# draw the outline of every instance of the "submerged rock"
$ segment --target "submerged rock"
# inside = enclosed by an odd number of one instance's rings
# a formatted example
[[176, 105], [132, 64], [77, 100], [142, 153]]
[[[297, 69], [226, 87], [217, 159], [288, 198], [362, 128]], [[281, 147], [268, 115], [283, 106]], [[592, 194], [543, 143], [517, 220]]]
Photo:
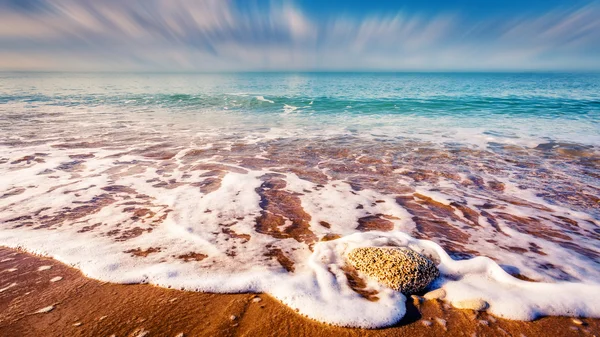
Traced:
[[357, 270], [393, 289], [408, 294], [419, 292], [426, 288], [433, 280], [439, 276], [439, 271], [433, 262], [424, 256], [412, 250], [406, 248], [386, 247], [365, 247], [353, 249], [348, 255], [348, 260]]

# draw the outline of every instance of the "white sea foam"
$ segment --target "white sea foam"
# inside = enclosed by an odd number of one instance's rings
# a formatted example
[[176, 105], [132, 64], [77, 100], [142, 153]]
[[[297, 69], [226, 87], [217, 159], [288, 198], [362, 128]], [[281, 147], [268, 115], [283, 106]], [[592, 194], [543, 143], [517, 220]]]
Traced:
[[[341, 268], [345, 263], [344, 255], [353, 248], [364, 246], [406, 246], [433, 257], [438, 262], [443, 277], [436, 282], [436, 287], [442, 287], [447, 293], [446, 299], [449, 303], [472, 299], [482, 299], [490, 304], [489, 312], [501, 317], [528, 320], [544, 315], [600, 316], [600, 286], [590, 281], [582, 283], [530, 283], [513, 278], [492, 260], [482, 257], [456, 262], [438, 245], [431, 241], [413, 239], [402, 231], [412, 231], [414, 227], [411, 216], [389, 196], [370, 190], [353, 191], [347, 183], [334, 180], [317, 189], [315, 184], [290, 173], [285, 174], [286, 190], [297, 193], [306, 190], [314, 191], [300, 196], [304, 210], [310, 214], [314, 232], [320, 236], [330, 232], [318, 226], [319, 221], [329, 221], [332, 231], [347, 235], [338, 240], [315, 243], [312, 253], [291, 239], [275, 240], [296, 262], [296, 271], [290, 274], [268, 261], [255, 260], [257, 256], [262, 256], [266, 245], [275, 242], [272, 237], [257, 233], [254, 228], [254, 219], [260, 212], [260, 198], [256, 191], [266, 171], [228, 172], [217, 191], [200, 196], [195, 187], [183, 186], [172, 189], [170, 193], [159, 193], [146, 182], [152, 169], [122, 177], [118, 183], [133, 188], [141, 194], [154, 195], [156, 205], [167, 204], [173, 211], [163, 224], [151, 232], [124, 242], [117, 242], [93, 232], [77, 233], [79, 227], [67, 226], [52, 231], [34, 230], [21, 227], [0, 230], [0, 239], [3, 244], [50, 256], [80, 269], [88, 276], [105, 281], [124, 283], [152, 283], [160, 286], [212, 292], [267, 292], [301, 313], [316, 320], [344, 326], [373, 328], [390, 325], [402, 318], [405, 312], [405, 296], [372, 282], [368, 285], [378, 292], [379, 301], [373, 302], [365, 299], [351, 289]], [[111, 172], [112, 159], [99, 159], [109, 157], [112, 151], [106, 151], [92, 162], [86, 162], [88, 178], [71, 181], [68, 174], [57, 172], [59, 188], [49, 194], [44, 178], [36, 173], [60, 164], [69, 158], [48, 158], [44, 163], [19, 171], [6, 171], [2, 181], [6, 184], [19, 182], [32, 187], [23, 193], [9, 198], [15, 208], [11, 212], [18, 212], [20, 206], [35, 209], [46, 207], [59, 208], [76, 200], [86, 200], [98, 194], [98, 188], [112, 183], [102, 172]], [[355, 233], [355, 220], [369, 214], [389, 214], [401, 220], [393, 220], [396, 232]], [[570, 258], [558, 247], [552, 249], [554, 243], [537, 241], [553, 258], [568, 260], [576, 269], [571, 271], [583, 279], [597, 279], [583, 261]], [[210, 234], [219, 232], [225, 224], [238, 233], [250, 235], [251, 239], [244, 245], [238, 245], [238, 254], [246, 255], [232, 261], [225, 252], [233, 248], [231, 240]], [[503, 260], [510, 260], [530, 274], [536, 275], [536, 270], [511, 255], [479, 242], [477, 248]], [[107, 208], [92, 216], [112, 227], [128, 221], [129, 215]], [[198, 263], [185, 263], [171, 257], [191, 251], [200, 251], [209, 257]], [[452, 196], [420, 187], [417, 192], [446, 205], [452, 203]], [[138, 247], [145, 249], [159, 246], [162, 250], [142, 259], [124, 252]], [[532, 240], [528, 236], [512, 231], [510, 240]], [[184, 182], [183, 172], [173, 172], [172, 177]], [[135, 156], [120, 156], [120, 161], [135, 161]], [[516, 214], [524, 211], [516, 206], [507, 211]], [[532, 194], [529, 201], [543, 202]], [[71, 190], [78, 190], [79, 197], [72, 195]], [[152, 208], [158, 212], [164, 205]]]
[[256, 96], [256, 98], [259, 102], [260, 101], [271, 103], [275, 103], [274, 101], [267, 99], [266, 99], [262, 96]]
[[340, 268], [345, 262], [345, 254], [354, 248], [368, 246], [405, 246], [430, 256], [438, 262], [442, 276], [435, 284], [447, 291], [446, 300], [453, 302], [472, 299], [482, 299], [490, 304], [489, 311], [500, 317], [521, 320], [531, 320], [544, 315], [556, 315], [600, 317], [600, 285], [589, 283], [535, 283], [522, 281], [512, 277], [489, 258], [479, 257], [470, 260], [454, 261], [438, 244], [425, 240], [417, 240], [401, 232], [372, 232], [352, 234], [337, 240], [317, 243], [302, 269], [293, 274], [262, 270], [248, 271], [231, 274], [213, 274], [199, 273], [183, 263], [156, 263], [140, 262], [133, 259], [115, 260], [118, 246], [112, 245], [82, 250], [80, 242], [66, 239], [61, 246], [54, 242], [60, 236], [50, 235], [46, 244], [42, 236], [27, 239], [3, 236], [3, 240], [11, 245], [17, 240], [26, 246], [44, 247], [43, 251], [31, 249], [38, 252], [43, 252], [80, 268], [88, 276], [107, 281], [128, 283], [135, 282], [146, 282], [164, 286], [193, 290], [224, 292], [267, 292], [306, 316], [320, 321], [343, 326], [373, 328], [391, 325], [403, 317], [405, 310], [405, 297], [401, 294], [373, 283], [368, 284], [378, 292], [379, 300], [374, 302], [367, 300], [351, 290], [344, 274]]
[[289, 105], [288, 104], [284, 104], [283, 109], [285, 114], [288, 114], [296, 111], [297, 109], [298, 111], [298, 107]]

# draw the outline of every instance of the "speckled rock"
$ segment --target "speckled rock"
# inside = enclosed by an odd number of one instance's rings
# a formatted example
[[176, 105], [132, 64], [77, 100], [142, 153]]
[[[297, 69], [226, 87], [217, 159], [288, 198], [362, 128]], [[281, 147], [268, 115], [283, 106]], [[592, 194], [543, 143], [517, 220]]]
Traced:
[[426, 288], [433, 280], [439, 276], [439, 271], [432, 261], [420, 254], [407, 248], [385, 247], [365, 247], [353, 249], [347, 256], [349, 263], [359, 271], [385, 285], [395, 290], [408, 294], [419, 292]]

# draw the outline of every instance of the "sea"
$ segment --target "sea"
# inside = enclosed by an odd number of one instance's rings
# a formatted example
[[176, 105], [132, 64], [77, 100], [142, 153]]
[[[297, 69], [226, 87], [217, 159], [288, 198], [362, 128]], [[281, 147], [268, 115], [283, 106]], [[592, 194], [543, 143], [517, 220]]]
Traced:
[[[346, 254], [357, 247], [408, 247], [434, 260], [442, 274], [428, 289], [444, 288], [448, 304], [476, 299], [488, 302], [488, 312], [503, 318], [530, 320], [547, 315], [600, 317], [600, 73], [224, 73], [220, 74], [146, 73], [0, 73], [0, 244], [55, 258], [98, 280], [120, 283], [148, 283], [163, 287], [216, 293], [266, 292], [309, 318], [339, 326], [375, 328], [396, 324], [405, 314], [406, 296], [361, 275], [348, 273]], [[366, 289], [357, 289], [356, 277], [364, 278]]]

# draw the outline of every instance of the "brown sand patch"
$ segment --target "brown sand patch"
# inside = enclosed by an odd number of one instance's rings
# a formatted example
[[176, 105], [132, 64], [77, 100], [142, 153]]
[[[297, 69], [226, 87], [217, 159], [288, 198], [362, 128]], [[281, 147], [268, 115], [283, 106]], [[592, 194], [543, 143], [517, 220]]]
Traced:
[[527, 207], [543, 211], [549, 212], [553, 212], [553, 210], [545, 206], [515, 197], [504, 195], [502, 196], [498, 196], [498, 200], [506, 202], [511, 204], [517, 206]]
[[[554, 202], [560, 201], [562, 203], [570, 205], [574, 204], [589, 209], [594, 209], [599, 207], [600, 203], [600, 190], [595, 190], [591, 193], [586, 193], [579, 190], [574, 190], [571, 186], [566, 188], [554, 188], [552, 192], [544, 192], [538, 193], [538, 196], [542, 197], [547, 200]], [[589, 188], [591, 187], [585, 186]]]
[[295, 270], [294, 262], [288, 257], [285, 254], [280, 248], [275, 248], [270, 245], [266, 245], [267, 251], [264, 255], [268, 257], [275, 258], [278, 263], [288, 272], [294, 272]]
[[88, 159], [93, 158], [96, 156], [92, 153], [88, 153], [86, 154], [81, 154], [69, 155], [69, 158], [74, 159]]
[[340, 269], [342, 269], [348, 281], [350, 288], [361, 296], [372, 302], [380, 300], [377, 296], [378, 292], [376, 290], [368, 289], [366, 281], [362, 278], [360, 276], [357, 270], [353, 266], [349, 265], [345, 265]]
[[238, 173], [242, 174], [246, 174], [249, 172], [248, 171], [241, 168], [236, 167], [227, 165], [220, 164], [206, 163], [199, 163], [201, 164], [196, 164], [186, 170], [189, 171], [204, 171], [204, 170], [208, 171], [212, 171], [216, 170], [221, 171]]
[[278, 163], [270, 159], [257, 158], [253, 157], [245, 157], [240, 159], [237, 163], [238, 165], [251, 170], [258, 170], [275, 166]]
[[152, 185], [152, 187], [159, 188], [172, 189], [185, 185], [185, 183], [179, 182], [178, 183], [175, 179], [171, 179], [167, 181], [160, 181], [159, 183]]
[[335, 240], [341, 238], [341, 235], [333, 233], [327, 233], [319, 240], [322, 241], [330, 241]]
[[0, 196], [0, 199], [8, 198], [9, 197], [19, 195], [25, 192], [26, 190], [26, 189], [21, 187], [17, 187], [10, 190]]
[[[120, 242], [121, 242], [129, 240], [138, 237], [147, 232], [152, 232], [152, 228], [147, 228], [136, 227], [125, 230], [121, 230], [117, 229], [113, 231], [116, 231], [115, 235], [120, 233], [120, 235], [113, 240]], [[106, 234], [110, 236], [110, 232]]]
[[120, 185], [111, 185], [101, 188], [101, 189], [107, 192], [116, 193], [135, 194], [138, 192], [134, 189], [126, 186]]
[[59, 211], [55, 212], [53, 216], [46, 215], [39, 217], [39, 220], [42, 224], [35, 229], [47, 228], [70, 221], [75, 221], [97, 213], [105, 207], [117, 201], [107, 194], [103, 194], [97, 196], [86, 202], [80, 202], [85, 204], [74, 208], [66, 207]]
[[177, 152], [171, 151], [155, 151], [157, 152], [152, 152], [144, 153], [143, 156], [147, 158], [155, 159], [160, 160], [167, 160], [171, 159], [177, 155]]
[[17, 222], [23, 221], [30, 220], [34, 217], [27, 215], [25, 216], [20, 216], [3, 221], [6, 223]]
[[68, 149], [74, 149], [95, 148], [99, 148], [103, 147], [108, 144], [100, 141], [96, 142], [84, 142], [64, 143], [52, 145], [53, 148]]
[[153, 253], [160, 252], [162, 248], [157, 248], [151, 247], [145, 250], [142, 250], [142, 249], [138, 247], [138, 248], [125, 251], [123, 252], [126, 253], [133, 255], [131, 256], [142, 257], [146, 257], [151, 254]]
[[358, 219], [358, 225], [356, 229], [363, 232], [370, 231], [390, 231], [394, 229], [394, 225], [391, 221], [383, 219], [379, 216], [375, 215], [368, 216], [362, 217]]
[[323, 221], [319, 221], [319, 224], [324, 227], [328, 229], [332, 228], [331, 227], [331, 224], [327, 223], [329, 222]]
[[78, 181], [74, 181], [67, 183], [54, 186], [48, 189], [47, 193], [53, 192], [54, 191], [60, 188], [72, 185], [81, 182], [80, 180]]
[[199, 175], [199, 177], [223, 177], [227, 172], [219, 170], [212, 170], [207, 172], [206, 172]]
[[[415, 194], [416, 199], [412, 196], [400, 196], [396, 198], [396, 202], [405, 208], [411, 214], [416, 225], [416, 230], [413, 234], [416, 238], [426, 239], [439, 238], [439, 241], [446, 250], [456, 251], [460, 251], [464, 249], [462, 246], [468, 243], [470, 235], [446, 221], [447, 218], [461, 220], [454, 213], [454, 208], [450, 206], [442, 204], [419, 194]], [[429, 208], [424, 207], [425, 204]]]
[[81, 233], [82, 233], [91, 231], [98, 227], [102, 225], [102, 223], [95, 223], [95, 224], [82, 227], [81, 229], [76, 232]]
[[241, 242], [244, 243], [248, 242], [250, 240], [251, 236], [252, 235], [246, 234], [240, 234], [229, 228], [222, 228], [222, 232], [232, 238], [237, 239], [241, 239]]
[[439, 180], [437, 176], [435, 175], [433, 171], [429, 170], [416, 170], [412, 171], [406, 171], [399, 173], [410, 178], [417, 182], [425, 181], [431, 183], [437, 183]]
[[76, 195], [74, 196], [80, 196], [80, 194], [76, 192], [80, 192], [88, 190], [92, 188], [96, 187], [96, 185], [90, 185], [90, 186], [74, 190], [66, 190], [62, 193], [65, 194], [70, 194], [72, 193]]
[[125, 212], [132, 213], [131, 220], [136, 221], [141, 220], [142, 223], [145, 222], [145, 219], [153, 218], [156, 214], [156, 213], [147, 208], [145, 208], [126, 207], [122, 210]]
[[543, 256], [544, 256], [548, 255], [542, 251], [540, 246], [536, 244], [533, 242], [529, 242], [529, 251]]
[[489, 224], [493, 227], [495, 231], [502, 234], [506, 236], [509, 236], [504, 232], [503, 232], [498, 223], [498, 222], [494, 216], [486, 211], [481, 211], [481, 215], [486, 218]]
[[292, 167], [285, 171], [294, 173], [301, 179], [309, 181], [316, 184], [326, 184], [328, 181], [328, 177], [324, 173], [317, 169], [308, 168]]
[[505, 184], [501, 182], [495, 181], [489, 181], [488, 183], [488, 187], [492, 190], [498, 192], [503, 192], [505, 188]]
[[190, 252], [188, 253], [177, 256], [177, 258], [184, 261], [185, 262], [195, 261], [199, 262], [207, 258], [209, 256], [204, 254], [194, 252]]
[[432, 212], [437, 216], [444, 218], [447, 218], [461, 221], [455, 214], [455, 210], [451, 205], [447, 205], [440, 202], [436, 201], [431, 198], [418, 193], [412, 195], [417, 199], [415, 199], [417, 203], [421, 205], [425, 205], [428, 210]]
[[[262, 185], [255, 190], [261, 196], [260, 206], [263, 210], [260, 216], [256, 218], [255, 230], [259, 233], [270, 235], [276, 238], [292, 238], [299, 242], [302, 242], [310, 245], [317, 241], [317, 237], [310, 229], [310, 224], [311, 216], [305, 212], [301, 205], [299, 196], [281, 189], [285, 187], [285, 181], [271, 176], [267, 175], [263, 177], [264, 181]], [[286, 224], [286, 219], [290, 220], [291, 224]]]
[[[223, 174], [218, 177], [211, 177], [207, 178], [200, 182], [191, 184], [192, 186], [199, 187], [201, 193], [206, 194], [208, 194], [217, 190], [221, 187], [222, 177], [225, 175]], [[223, 172], [221, 171], [217, 171], [218, 172]], [[215, 171], [211, 171], [211, 172], [215, 172]]]
[[14, 165], [26, 162], [26, 164], [29, 164], [36, 158], [35, 155], [29, 155], [22, 157], [11, 162], [10, 164]]
[[570, 237], [557, 231], [546, 225], [536, 218], [532, 217], [523, 217], [512, 214], [497, 212], [496, 215], [500, 218], [504, 219], [506, 224], [510, 227], [520, 232], [524, 233], [550, 241], [559, 243], [563, 240], [571, 241]]
[[474, 186], [480, 189], [485, 189], [485, 184], [484, 179], [479, 176], [473, 175], [466, 177], [466, 180], [463, 180], [462, 183], [465, 186]]
[[456, 202], [452, 202], [450, 205], [454, 207], [462, 212], [464, 217], [474, 225], [479, 226], [479, 216], [480, 214], [476, 211], [468, 207], [467, 205]]

